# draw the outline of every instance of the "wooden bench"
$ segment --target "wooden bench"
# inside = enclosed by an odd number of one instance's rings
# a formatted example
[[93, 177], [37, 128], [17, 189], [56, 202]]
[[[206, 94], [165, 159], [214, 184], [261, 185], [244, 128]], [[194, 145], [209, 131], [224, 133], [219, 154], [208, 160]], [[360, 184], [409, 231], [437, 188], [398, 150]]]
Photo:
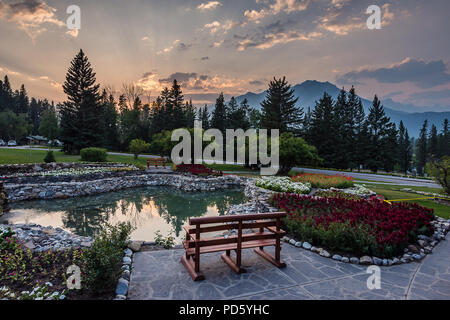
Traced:
[[150, 166], [156, 166], [154, 167], [158, 168], [158, 166], [162, 166], [164, 169], [166, 166], [166, 158], [149, 158], [151, 159], [147, 159], [147, 167], [150, 168]]
[[[205, 253], [220, 252], [225, 251], [221, 257], [236, 273], [244, 273], [247, 271], [242, 268], [242, 250], [245, 249], [253, 248], [256, 253], [279, 268], [286, 267], [285, 263], [281, 262], [280, 254], [281, 250], [281, 238], [286, 234], [281, 228], [281, 219], [286, 217], [286, 213], [266, 213], [262, 214], [256, 214], [229, 216], [194, 218], [189, 220], [189, 226], [184, 228], [186, 232], [186, 238], [184, 245], [186, 252], [181, 261], [195, 282], [206, 279], [200, 271], [200, 255]], [[201, 235], [205, 233], [229, 230], [237, 229], [237, 235], [228, 237], [210, 238], [202, 238]], [[263, 249], [269, 246], [275, 246], [275, 257]], [[231, 251], [236, 251], [236, 259], [231, 257]], [[243, 233], [244, 230], [252, 230], [251, 233]]]

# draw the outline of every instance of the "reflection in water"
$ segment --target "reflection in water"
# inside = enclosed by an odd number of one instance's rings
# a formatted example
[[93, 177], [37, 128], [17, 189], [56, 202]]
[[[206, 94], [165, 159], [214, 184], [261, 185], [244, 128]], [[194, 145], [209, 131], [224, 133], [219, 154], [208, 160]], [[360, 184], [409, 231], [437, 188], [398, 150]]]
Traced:
[[182, 229], [190, 217], [223, 215], [228, 206], [244, 202], [244, 194], [240, 191], [215, 192], [201, 193], [185, 193], [176, 189], [161, 187], [147, 187], [145, 188], [129, 189], [95, 196], [58, 200], [40, 200], [13, 204], [11, 212], [5, 215], [0, 219], [0, 223], [34, 223], [46, 226], [59, 227], [78, 235], [89, 236], [94, 236], [101, 230], [105, 223], [115, 224], [128, 221], [137, 228], [132, 235], [132, 239], [136, 240], [153, 241], [156, 231], [160, 230], [164, 236], [172, 232], [179, 242], [183, 236]]

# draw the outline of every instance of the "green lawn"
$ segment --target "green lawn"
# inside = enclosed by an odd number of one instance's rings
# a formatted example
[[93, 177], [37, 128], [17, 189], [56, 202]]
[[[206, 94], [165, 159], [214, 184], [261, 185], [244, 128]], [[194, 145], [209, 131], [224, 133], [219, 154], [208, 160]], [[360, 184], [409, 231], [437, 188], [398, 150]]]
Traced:
[[[365, 184], [367, 187], [388, 200], [395, 200], [425, 198], [427, 197], [417, 194], [405, 192], [400, 190], [404, 188], [409, 188], [418, 191], [423, 191], [435, 193], [444, 194], [443, 189], [437, 189], [422, 187], [409, 187], [398, 185], [371, 184]], [[412, 200], [404, 202], [413, 202], [425, 207], [429, 208], [434, 209], [435, 214], [443, 218], [450, 219], [450, 206], [448, 206], [434, 202], [433, 200]]]
[[[48, 150], [32, 150], [10, 149], [0, 149], [0, 164], [35, 163], [43, 163], [43, 160]], [[107, 161], [110, 162], [125, 163], [146, 165], [148, 161], [144, 158], [140, 158], [136, 161], [133, 156], [117, 155], [108, 155]], [[80, 162], [80, 156], [72, 155], [67, 155], [62, 152], [54, 152], [56, 162]]]

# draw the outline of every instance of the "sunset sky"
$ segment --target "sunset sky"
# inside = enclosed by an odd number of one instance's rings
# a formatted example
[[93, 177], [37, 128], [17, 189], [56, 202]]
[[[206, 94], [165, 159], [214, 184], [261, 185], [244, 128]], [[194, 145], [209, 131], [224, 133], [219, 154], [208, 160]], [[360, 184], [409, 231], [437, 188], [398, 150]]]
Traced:
[[[450, 110], [450, 0], [393, 0], [389, 1], [365, 0], [173, 0], [0, 0], [0, 77], [8, 74], [15, 89], [24, 82], [30, 96], [53, 99], [58, 102], [65, 99], [61, 86], [71, 60], [81, 47], [90, 59], [100, 83], [120, 90], [123, 83], [135, 83], [155, 95], [175, 77], [181, 82], [185, 95], [192, 98], [197, 105], [213, 102], [221, 90], [228, 95], [240, 95], [249, 91], [260, 92], [266, 89], [268, 81], [274, 76], [286, 76], [290, 83], [295, 84], [308, 80], [329, 81], [339, 86], [350, 87], [353, 83], [361, 96], [370, 98], [376, 93], [399, 102], [431, 107], [435, 110]], [[366, 25], [368, 5], [379, 5], [383, 10], [381, 30], [369, 30]], [[66, 22], [68, 15], [65, 11], [69, 5], [78, 5], [81, 9], [81, 30], [75, 32], [67, 29]]]

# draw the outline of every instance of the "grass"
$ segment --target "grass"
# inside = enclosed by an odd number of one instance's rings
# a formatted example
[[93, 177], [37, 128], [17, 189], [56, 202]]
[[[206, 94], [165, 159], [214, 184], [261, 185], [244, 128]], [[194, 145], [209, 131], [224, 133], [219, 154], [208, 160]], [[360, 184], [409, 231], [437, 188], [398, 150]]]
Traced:
[[[48, 150], [34, 150], [12, 149], [0, 149], [0, 164], [15, 164], [20, 163], [24, 164], [29, 163], [43, 163], [43, 160]], [[133, 156], [119, 155], [108, 155], [107, 161], [110, 162], [122, 163], [147, 165], [147, 160], [144, 158], [140, 158], [136, 161]], [[54, 152], [56, 162], [81, 162], [80, 156], [74, 155], [67, 155], [62, 152]]]
[[[435, 193], [444, 194], [443, 189], [438, 189], [422, 187], [413, 187], [398, 185], [371, 184], [370, 184], [365, 184], [368, 188], [372, 190], [378, 194], [386, 198], [386, 200], [407, 199], [427, 198], [419, 194], [417, 194], [401, 191], [400, 190], [405, 188], [409, 188], [418, 191], [434, 192]], [[446, 219], [450, 219], [450, 206], [442, 205], [444, 204], [437, 203], [432, 200], [413, 200], [404, 202], [413, 202], [425, 207], [433, 209], [436, 215]]]

